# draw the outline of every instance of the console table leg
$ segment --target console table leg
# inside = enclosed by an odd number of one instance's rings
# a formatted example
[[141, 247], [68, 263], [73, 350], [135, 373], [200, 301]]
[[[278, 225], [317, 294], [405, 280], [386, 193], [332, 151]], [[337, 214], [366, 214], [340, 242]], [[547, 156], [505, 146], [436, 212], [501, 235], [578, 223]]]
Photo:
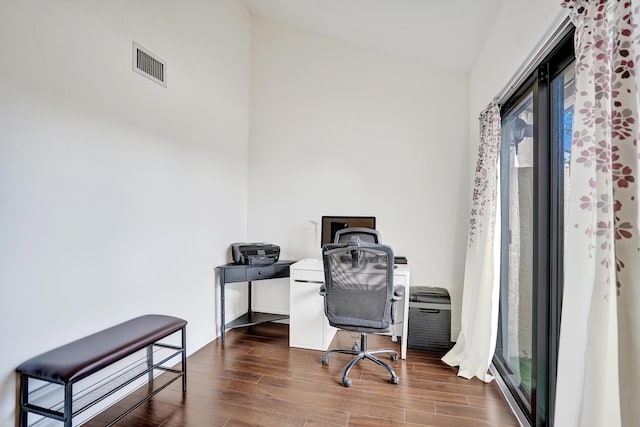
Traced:
[[220, 301], [221, 305], [220, 309], [221, 317], [221, 321], [220, 332], [221, 340], [224, 341], [225, 337], [225, 275], [224, 271], [221, 271], [220, 276]]

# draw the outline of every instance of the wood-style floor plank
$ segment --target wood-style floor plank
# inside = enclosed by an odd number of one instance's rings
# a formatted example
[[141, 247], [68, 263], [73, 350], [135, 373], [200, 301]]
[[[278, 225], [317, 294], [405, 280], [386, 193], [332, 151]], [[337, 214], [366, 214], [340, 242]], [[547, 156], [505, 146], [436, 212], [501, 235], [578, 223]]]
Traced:
[[[390, 362], [400, 377], [400, 384], [390, 384], [388, 371], [369, 361], [363, 361], [354, 367], [350, 376], [354, 380], [350, 388], [343, 387], [341, 381], [342, 369], [352, 356], [333, 353], [327, 366], [321, 363], [322, 352], [288, 347], [288, 325], [264, 324], [248, 328], [235, 329], [227, 333], [225, 341], [216, 340], [188, 358], [188, 391], [182, 394], [180, 381], [175, 382], [118, 423], [118, 427], [179, 427], [294, 426], [307, 427], [330, 426], [429, 426], [437, 427], [496, 426], [518, 426], [517, 421], [495, 383], [486, 384], [476, 379], [468, 380], [456, 376], [456, 370], [440, 362], [441, 354], [409, 349], [406, 361]], [[132, 395], [85, 424], [90, 427], [102, 425], [134, 399]], [[333, 342], [331, 348], [350, 348], [358, 335], [340, 331]], [[369, 348], [399, 348], [399, 343], [392, 343], [388, 336], [369, 336]]]

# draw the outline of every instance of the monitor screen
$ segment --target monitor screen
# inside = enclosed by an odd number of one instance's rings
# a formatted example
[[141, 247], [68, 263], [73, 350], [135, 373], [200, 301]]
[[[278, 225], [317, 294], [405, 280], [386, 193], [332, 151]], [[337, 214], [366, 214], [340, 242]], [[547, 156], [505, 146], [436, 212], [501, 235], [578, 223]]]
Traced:
[[323, 246], [334, 241], [336, 232], [341, 229], [353, 227], [361, 227], [375, 229], [376, 225], [376, 218], [372, 216], [323, 216], [321, 223], [321, 246]]

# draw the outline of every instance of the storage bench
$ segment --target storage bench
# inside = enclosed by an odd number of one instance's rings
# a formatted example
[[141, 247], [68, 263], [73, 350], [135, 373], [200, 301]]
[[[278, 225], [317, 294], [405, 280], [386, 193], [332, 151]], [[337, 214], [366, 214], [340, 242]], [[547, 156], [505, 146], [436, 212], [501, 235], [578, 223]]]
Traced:
[[[20, 404], [19, 427], [28, 427], [30, 413], [40, 421], [43, 417], [63, 422], [65, 427], [71, 427], [75, 416], [92, 407], [144, 377], [148, 376], [148, 392], [141, 400], [106, 425], [114, 424], [177, 379], [182, 378], [182, 391], [186, 392], [186, 320], [163, 315], [144, 315], [80, 339], [37, 356], [21, 364], [16, 370], [20, 377]], [[110, 367], [113, 372], [96, 382], [91, 381], [91, 376]], [[122, 367], [117, 364], [146, 349], [146, 354]], [[154, 388], [154, 374], [156, 370], [164, 372], [162, 384]], [[181, 344], [160, 342], [179, 332]], [[177, 362], [179, 357], [181, 363], [180, 370], [166, 365]], [[75, 388], [82, 380], [82, 386]]]

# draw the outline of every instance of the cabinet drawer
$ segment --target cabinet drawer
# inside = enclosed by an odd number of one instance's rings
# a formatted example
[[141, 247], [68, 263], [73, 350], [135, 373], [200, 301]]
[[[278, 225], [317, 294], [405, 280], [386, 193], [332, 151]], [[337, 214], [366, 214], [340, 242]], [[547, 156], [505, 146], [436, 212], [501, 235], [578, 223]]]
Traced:
[[248, 281], [264, 279], [265, 278], [273, 278], [275, 270], [273, 265], [269, 266], [251, 267], [247, 269], [247, 279]]

